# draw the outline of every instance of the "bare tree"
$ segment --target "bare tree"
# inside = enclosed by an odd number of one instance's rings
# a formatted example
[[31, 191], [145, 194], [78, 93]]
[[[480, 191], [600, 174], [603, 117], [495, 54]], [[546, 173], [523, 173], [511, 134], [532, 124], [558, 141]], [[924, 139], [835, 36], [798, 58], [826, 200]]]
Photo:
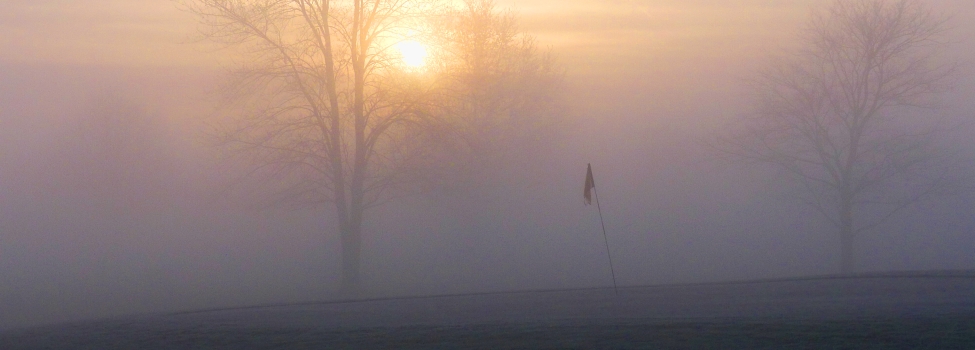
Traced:
[[367, 209], [382, 202], [399, 184], [400, 167], [409, 163], [409, 151], [399, 148], [422, 116], [414, 113], [424, 91], [406, 76], [395, 57], [393, 47], [423, 26], [424, 17], [433, 12], [434, 0], [190, 0], [183, 4], [200, 17], [207, 38], [239, 48], [245, 64], [237, 70], [228, 95], [233, 97], [234, 118], [215, 127], [220, 143], [251, 165], [252, 174], [262, 174], [265, 180], [278, 185], [276, 200], [306, 205], [334, 204], [342, 246], [343, 292], [349, 293], [358, 289], [364, 213]]
[[[499, 101], [487, 102], [488, 94], [472, 95], [467, 93], [488, 83], [484, 79], [458, 84], [460, 77], [482, 72], [511, 81], [518, 73], [527, 79], [531, 69], [540, 70], [540, 62], [532, 68], [504, 66], [519, 54], [525, 64], [541, 58], [530, 41], [513, 43], [516, 33], [491, 34], [490, 40], [505, 40], [493, 46], [480, 43], [484, 52], [468, 52], [456, 56], [454, 41], [473, 29], [460, 26], [452, 18], [459, 15], [436, 0], [186, 0], [183, 4], [201, 18], [206, 38], [238, 48], [246, 64], [236, 70], [228, 89], [230, 118], [214, 127], [218, 143], [249, 168], [248, 175], [274, 187], [275, 202], [297, 205], [334, 205], [342, 244], [343, 292], [348, 293], [358, 290], [363, 220], [368, 209], [417, 188], [431, 178], [445, 173], [435, 170], [442, 139], [471, 140], [477, 127], [457, 127], [460, 120], [468, 120], [474, 110], [465, 106], [497, 103], [525, 105], [528, 92], [517, 91], [509, 84], [490, 83]], [[409, 39], [441, 44], [439, 61], [420, 70], [410, 68], [396, 57], [395, 47]], [[535, 119], [527, 107], [492, 107], [491, 116], [525, 114], [522, 123]], [[504, 56], [500, 63], [475, 69], [464, 65], [471, 59]], [[451, 33], [447, 41], [432, 32], [434, 27]], [[487, 16], [485, 21], [498, 21], [502, 18]], [[490, 70], [503, 65], [503, 73]]]
[[939, 134], [939, 119], [923, 113], [938, 105], [937, 95], [949, 88], [953, 64], [944, 62], [946, 18], [937, 14], [918, 0], [835, 0], [823, 11], [817, 12], [800, 33], [798, 46], [759, 72], [753, 86], [756, 96], [754, 113], [722, 138], [722, 147], [743, 159], [770, 164], [791, 175], [803, 188], [803, 199], [827, 218], [838, 229], [841, 251], [841, 272], [850, 274], [854, 267], [854, 240], [857, 235], [872, 228], [919, 200], [944, 188], [946, 182], [936, 145]]
[[500, 180], [503, 175], [512, 173], [512, 168], [524, 168], [526, 163], [559, 129], [559, 117], [564, 114], [563, 91], [564, 73], [550, 53], [539, 48], [534, 38], [519, 30], [517, 17], [512, 12], [499, 10], [493, 0], [466, 0], [464, 5], [452, 10], [438, 26], [443, 66], [438, 73], [437, 103], [432, 104], [430, 114], [437, 117], [438, 127], [447, 136], [437, 144], [439, 152], [430, 158], [450, 167], [438, 180], [453, 189], [476, 189], [477, 185], [471, 182], [470, 175], [479, 174], [481, 180]]

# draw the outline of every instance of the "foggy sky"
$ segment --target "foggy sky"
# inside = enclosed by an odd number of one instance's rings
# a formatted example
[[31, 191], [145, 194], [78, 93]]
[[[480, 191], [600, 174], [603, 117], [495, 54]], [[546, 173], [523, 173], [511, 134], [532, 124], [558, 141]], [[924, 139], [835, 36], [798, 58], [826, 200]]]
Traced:
[[[563, 134], [519, 176], [473, 199], [428, 194], [401, 199], [367, 213], [362, 275], [369, 296], [605, 286], [611, 283], [596, 209], [583, 205], [581, 195], [585, 164], [592, 162], [619, 283], [633, 285], [744, 279], [834, 273], [838, 263], [838, 241], [828, 223], [788, 196], [788, 186], [766, 170], [723, 163], [704, 146], [708, 137], [745, 109], [742, 81], [768, 52], [787, 44], [792, 32], [819, 0], [678, 1], [508, 0], [497, 2], [520, 16], [522, 28], [552, 50], [567, 71], [570, 101]], [[292, 211], [254, 208], [244, 195], [223, 192], [233, 175], [213, 165], [216, 155], [201, 142], [202, 120], [214, 110], [214, 92], [223, 80], [227, 54], [195, 39], [195, 19], [166, 0], [7, 0], [0, 16], [0, 232], [0, 328], [123, 314], [328, 299], [336, 294], [339, 277], [339, 245], [329, 208]], [[857, 271], [975, 269], [975, 195], [961, 194], [924, 203], [857, 240]], [[968, 0], [930, 1], [952, 16], [953, 55], [968, 66], [940, 113], [960, 122], [974, 117], [975, 9]], [[969, 159], [975, 159], [975, 127], [958, 127], [949, 144]], [[111, 130], [96, 122], [99, 115], [139, 120]]]
[[[700, 49], [703, 44], [709, 50], [719, 49], [713, 45], [727, 45], [721, 49], [743, 50], [733, 45], [744, 37], [756, 41], [781, 38], [789, 32], [763, 30], [768, 26], [785, 27], [802, 16], [815, 1], [668, 1], [534, 0], [522, 1], [506, 0], [497, 2], [499, 7], [511, 9], [521, 17], [524, 29], [560, 51], [574, 51], [569, 56], [583, 56], [604, 60], [620, 55], [635, 59]], [[52, 62], [68, 64], [163, 65], [212, 65], [219, 55], [202, 47], [195, 39], [195, 21], [191, 14], [179, 10], [173, 0], [128, 1], [122, 0], [79, 1], [75, 0], [9, 0], [0, 16], [0, 29], [5, 35], [0, 40], [0, 59], [9, 62]]]

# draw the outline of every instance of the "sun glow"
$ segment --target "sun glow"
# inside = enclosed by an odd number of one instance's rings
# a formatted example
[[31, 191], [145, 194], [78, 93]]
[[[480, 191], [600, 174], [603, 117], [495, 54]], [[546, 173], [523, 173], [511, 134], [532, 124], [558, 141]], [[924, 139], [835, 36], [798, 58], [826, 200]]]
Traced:
[[400, 52], [402, 61], [407, 67], [414, 68], [419, 68], [425, 65], [428, 54], [425, 46], [417, 41], [409, 40], [398, 43], [397, 47]]

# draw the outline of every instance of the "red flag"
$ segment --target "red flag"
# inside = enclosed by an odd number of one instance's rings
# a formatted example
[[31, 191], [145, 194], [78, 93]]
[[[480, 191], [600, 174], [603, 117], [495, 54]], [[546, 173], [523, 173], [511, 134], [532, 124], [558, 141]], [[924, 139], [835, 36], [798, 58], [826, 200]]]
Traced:
[[595, 187], [594, 180], [591, 168], [591, 164], [587, 164], [587, 172], [585, 181], [584, 196], [585, 204], [590, 205], [592, 201], [592, 189]]

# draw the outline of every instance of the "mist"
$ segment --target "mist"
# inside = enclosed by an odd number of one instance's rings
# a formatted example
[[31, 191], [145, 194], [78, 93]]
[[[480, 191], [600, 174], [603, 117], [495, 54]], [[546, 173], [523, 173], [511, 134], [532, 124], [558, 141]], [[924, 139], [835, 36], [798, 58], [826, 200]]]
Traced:
[[[566, 72], [566, 107], [557, 132], [498, 172], [469, 180], [484, 186], [464, 191], [431, 191], [397, 199], [369, 211], [363, 229], [362, 298], [612, 286], [598, 209], [583, 204], [582, 192], [586, 163], [592, 165], [617, 281], [621, 287], [833, 274], [839, 270], [839, 240], [832, 225], [791, 195], [795, 189], [772, 169], [729, 162], [708, 145], [715, 134], [748, 109], [746, 80], [768, 52], [789, 44], [790, 35], [816, 1], [742, 1], [732, 5], [700, 0], [677, 12], [680, 2], [607, 6], [589, 16], [585, 11], [600, 5], [584, 1], [559, 13], [546, 13], [547, 1], [501, 2], [521, 18], [522, 28], [551, 50]], [[90, 55], [73, 63], [67, 56], [92, 49], [52, 45], [55, 56], [15, 40], [0, 61], [0, 329], [124, 315], [339, 299], [341, 245], [332, 207], [293, 208], [261, 205], [260, 184], [238, 182], [241, 174], [223, 164], [204, 133], [227, 75], [223, 58], [184, 39], [194, 26], [182, 13], [165, 22], [175, 34], [154, 39], [172, 47], [194, 46], [175, 64], [146, 59], [143, 46], [126, 52], [127, 38], [111, 46], [128, 53], [105, 59]], [[856, 271], [975, 270], [975, 193], [970, 183], [954, 194], [923, 201], [856, 239]], [[945, 107], [932, 112], [956, 125], [945, 139], [963, 177], [974, 174], [975, 95], [975, 10], [965, 0], [932, 2], [951, 15], [951, 54], [962, 63], [956, 88], [942, 96]], [[0, 16], [0, 27], [28, 28], [44, 24]], [[623, 11], [638, 18], [619, 19]]]

